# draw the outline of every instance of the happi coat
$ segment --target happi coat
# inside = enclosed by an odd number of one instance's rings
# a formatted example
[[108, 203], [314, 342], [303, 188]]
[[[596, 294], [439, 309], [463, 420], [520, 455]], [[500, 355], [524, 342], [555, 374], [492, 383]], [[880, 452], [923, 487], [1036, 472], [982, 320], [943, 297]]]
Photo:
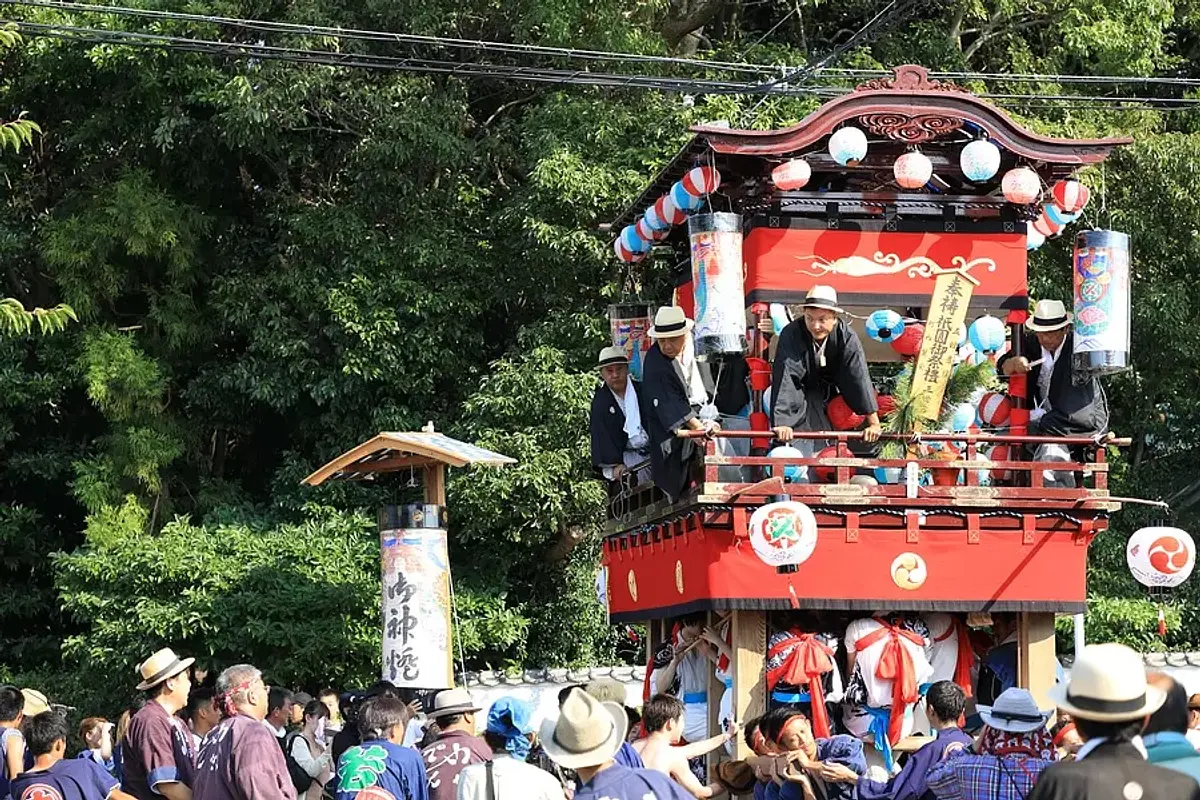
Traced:
[[10, 784], [12, 800], [106, 800], [119, 786], [118, 781], [101, 766], [90, 759], [61, 759], [42, 771], [26, 771], [17, 775]]
[[676, 360], [666, 358], [656, 342], [647, 352], [644, 360], [642, 390], [640, 401], [643, 425], [649, 439], [652, 476], [655, 484], [671, 498], [679, 497], [686, 485], [688, 477], [688, 464], [697, 447], [692, 440], [677, 438], [675, 434], [696, 416], [696, 410], [690, 401], [684, 378]]
[[[1098, 378], [1094, 376], [1086, 376], [1078, 385], [1074, 380], [1072, 367], [1073, 355], [1073, 332], [1068, 332], [1057, 358], [1053, 362], [1048, 395], [1043, 393], [1041, 375], [1044, 364], [1033, 366], [1028, 373], [1027, 388], [1027, 399], [1030, 408], [1044, 407], [1047, 412], [1035, 423], [1031, 423], [1031, 433], [1054, 436], [1093, 436], [1107, 431], [1109, 426], [1109, 412], [1106, 396]], [[1031, 362], [1043, 359], [1043, 351], [1036, 336], [1030, 332], [1024, 336], [1022, 354]], [[1002, 370], [1004, 361], [1011, 357], [1011, 352], [1000, 359], [998, 366]]]
[[922, 747], [909, 757], [901, 771], [885, 782], [874, 781], [864, 777], [859, 779], [857, 787], [859, 800], [935, 800], [936, 796], [928, 786], [926, 777], [931, 768], [956, 751], [968, 749], [973, 743], [973, 738], [958, 727], [939, 730], [935, 739]]
[[773, 426], [788, 426], [798, 430], [830, 430], [830, 424], [824, 408], [831, 399], [840, 394], [855, 413], [865, 415], [878, 412], [875, 390], [870, 379], [863, 347], [857, 335], [842, 319], [828, 336], [824, 349], [824, 367], [820, 362], [813, 338], [802, 317], [789, 323], [780, 334], [773, 363], [771, 412]]

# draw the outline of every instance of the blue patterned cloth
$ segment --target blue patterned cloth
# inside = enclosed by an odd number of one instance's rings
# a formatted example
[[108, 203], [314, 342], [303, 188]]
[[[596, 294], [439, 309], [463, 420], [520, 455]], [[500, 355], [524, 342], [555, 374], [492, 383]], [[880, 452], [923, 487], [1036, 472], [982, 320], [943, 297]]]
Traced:
[[966, 750], [951, 754], [943, 761], [933, 766], [926, 777], [927, 784], [939, 800], [1023, 800], [1028, 796], [1041, 772], [1053, 762], [1044, 759], [1027, 757], [982, 755], [967, 754]]

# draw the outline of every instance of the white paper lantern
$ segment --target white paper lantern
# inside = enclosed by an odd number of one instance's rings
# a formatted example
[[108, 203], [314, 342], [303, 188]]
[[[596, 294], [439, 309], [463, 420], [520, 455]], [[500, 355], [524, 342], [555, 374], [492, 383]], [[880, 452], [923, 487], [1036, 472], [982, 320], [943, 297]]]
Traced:
[[865, 133], [860, 129], [852, 126], [844, 127], [833, 133], [830, 138], [828, 147], [830, 155], [839, 164], [843, 166], [855, 166], [865, 157], [868, 149], [868, 143]]
[[998, 147], [987, 140], [976, 140], [966, 145], [960, 153], [960, 166], [965, 176], [973, 182], [981, 182], [989, 180], [997, 174], [1001, 163], [1001, 153]]
[[1145, 586], [1171, 588], [1179, 586], [1190, 576], [1195, 565], [1196, 553], [1194, 541], [1188, 533], [1180, 529], [1171, 527], [1149, 527], [1140, 529], [1131, 536], [1127, 545], [1127, 563], [1133, 576]]
[[793, 501], [783, 501], [762, 506], [755, 511], [748, 523], [749, 537], [753, 550], [760, 559], [771, 566], [780, 567], [802, 564], [811, 556], [817, 544], [818, 530], [814, 514], [806, 505]]
[[922, 153], [914, 151], [905, 153], [898, 157], [894, 164], [894, 176], [898, 185], [903, 188], [910, 189], [922, 188], [932, 178], [933, 166], [929, 158]]

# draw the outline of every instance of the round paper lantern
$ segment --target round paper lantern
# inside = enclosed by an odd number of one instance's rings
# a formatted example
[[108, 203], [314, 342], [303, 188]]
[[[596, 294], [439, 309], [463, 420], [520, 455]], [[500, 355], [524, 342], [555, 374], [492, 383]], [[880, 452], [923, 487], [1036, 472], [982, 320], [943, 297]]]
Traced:
[[1085, 208], [1090, 198], [1090, 189], [1073, 177], [1058, 181], [1052, 188], [1051, 192], [1055, 205], [1067, 214], [1077, 214]]
[[[978, 478], [978, 482], [980, 486], [989, 486], [991, 483], [991, 472], [987, 469], [979, 469], [975, 471]], [[973, 460], [978, 461], [987, 461], [990, 459], [986, 454], [977, 452]]]
[[655, 215], [671, 226], [681, 223], [686, 219], [686, 213], [675, 205], [670, 193], [667, 193], [658, 198], [653, 207], [655, 212]]
[[1131, 536], [1127, 545], [1127, 563], [1134, 578], [1145, 586], [1171, 588], [1179, 586], [1188, 578], [1194, 569], [1196, 554], [1194, 541], [1188, 533], [1178, 528], [1154, 526], [1140, 529]]
[[1035, 228], [1031, 221], [1027, 225], [1027, 250], [1032, 251], [1041, 247], [1044, 243], [1046, 237]]
[[968, 403], [961, 403], [955, 407], [950, 420], [950, 427], [953, 432], [963, 432], [968, 430], [972, 426], [976, 419], [976, 408], [972, 405]]
[[988, 392], [980, 399], [978, 418], [982, 426], [994, 428], [1008, 425], [1012, 410], [1012, 405], [1008, 395], [996, 392]]
[[622, 230], [619, 238], [626, 248], [632, 252], [640, 254], [645, 253], [649, 250], [651, 246], [650, 242], [642, 238], [638, 233], [635, 225], [627, 225]]
[[1065, 224], [1052, 220], [1044, 208], [1041, 215], [1032, 223], [1034, 230], [1046, 238], [1056, 237], [1061, 232]]
[[[803, 453], [795, 447], [786, 445], [776, 447], [768, 453], [768, 458], [804, 458]], [[803, 479], [804, 474], [807, 468], [800, 465], [785, 465], [783, 472], [783, 476], [786, 482], [797, 482]], [[768, 467], [768, 472], [773, 475], [776, 473]]]
[[703, 196], [689, 194], [683, 185], [682, 180], [673, 184], [670, 194], [672, 200], [676, 207], [686, 212], [694, 211], [700, 208], [703, 203]]
[[769, 415], [771, 412], [771, 395], [772, 391], [770, 386], [763, 391], [762, 398], [762, 406], [764, 411]]
[[890, 344], [894, 351], [906, 358], [915, 357], [919, 353], [924, 334], [924, 325], [917, 323], [907, 324], [901, 334], [891, 340]]
[[811, 178], [811, 167], [805, 159], [793, 159], [776, 166], [771, 173], [771, 180], [777, 188], [784, 191], [800, 189], [807, 185]]
[[639, 237], [646, 241], [658, 241], [665, 237], [668, 233], [670, 229], [657, 229], [653, 228], [645, 215], [639, 218], [635, 224], [635, 231]]
[[[987, 460], [994, 462], [1003, 462], [1010, 461], [1010, 446], [1005, 444], [1002, 444], [994, 446], [987, 451]], [[1011, 476], [1011, 470], [1003, 469], [992, 469], [990, 472], [990, 478], [999, 481], [1008, 480]]]
[[865, 328], [869, 337], [877, 341], [886, 343], [892, 341], [903, 333], [905, 329], [905, 324], [897, 312], [889, 309], [882, 309], [874, 312], [868, 317], [865, 323]]
[[1041, 181], [1036, 172], [1026, 167], [1017, 167], [1006, 172], [1002, 180], [1002, 191], [1005, 198], [1008, 202], [1021, 205], [1027, 205], [1035, 202], [1041, 196]]
[[714, 167], [708, 166], [691, 168], [680, 181], [688, 193], [697, 197], [707, 195], [715, 191], [719, 185], [721, 179], [720, 174]]
[[961, 348], [969, 342], [967, 325], [963, 324], [959, 325], [959, 334], [956, 346]]
[[895, 411], [896, 405], [894, 398], [890, 395], [877, 395], [876, 399], [878, 408], [878, 413], [881, 418]]
[[856, 413], [852, 410], [842, 395], [836, 395], [826, 406], [827, 417], [835, 430], [852, 430], [858, 427], [865, 420], [864, 416]]
[[751, 516], [747, 526], [751, 545], [756, 555], [767, 564], [776, 567], [794, 566], [801, 564], [811, 556], [817, 544], [818, 528], [813, 512], [804, 504], [793, 501], [784, 501], [761, 506]]
[[996, 317], [989, 315], [985, 315], [973, 321], [969, 329], [968, 338], [975, 350], [986, 353], [997, 351], [1001, 348], [1005, 341], [1006, 333], [1006, 327], [1003, 321]]
[[918, 151], [904, 153], [896, 159], [893, 170], [896, 181], [902, 188], [915, 189], [922, 187], [932, 178], [933, 165], [929, 158]]
[[644, 256], [644, 254], [632, 252], [619, 236], [613, 243], [614, 251], [619, 259], [626, 263], [633, 263], [641, 260]]
[[897, 467], [876, 467], [873, 472], [876, 479], [880, 484], [895, 484], [900, 482], [903, 470]]
[[868, 143], [865, 133], [857, 127], [848, 126], [840, 129], [832, 134], [829, 141], [828, 149], [831, 156], [837, 163], [843, 166], [855, 166], [867, 155]]
[[[821, 483], [833, 483], [836, 479], [836, 466], [828, 466], [818, 465], [813, 468], [813, 473], [816, 480]], [[837, 448], [833, 445], [822, 450], [816, 454], [816, 458], [823, 460], [832, 459], [837, 457]]]
[[988, 140], [981, 139], [968, 143], [960, 153], [960, 166], [965, 176], [973, 182], [981, 182], [990, 180], [997, 174], [1001, 161], [1001, 153], [998, 147]]
[[1051, 221], [1064, 226], [1077, 220], [1080, 214], [1068, 214], [1053, 203], [1047, 203], [1044, 207], [1044, 211], [1046, 215]]

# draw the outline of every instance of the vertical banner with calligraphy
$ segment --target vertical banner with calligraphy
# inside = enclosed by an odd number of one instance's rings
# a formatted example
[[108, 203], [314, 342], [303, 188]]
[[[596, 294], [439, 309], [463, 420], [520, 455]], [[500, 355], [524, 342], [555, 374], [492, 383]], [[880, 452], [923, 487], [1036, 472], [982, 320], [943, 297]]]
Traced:
[[382, 678], [398, 686], [430, 689], [453, 687], [450, 579], [447, 536], [444, 506], [416, 504], [405, 506], [387, 506], [379, 514], [382, 588]]
[[914, 368], [910, 396], [916, 405], [918, 426], [925, 421], [939, 419], [946, 385], [953, 367], [953, 360], [958, 344], [960, 326], [964, 323], [972, 294], [979, 281], [970, 274], [971, 268], [978, 265], [996, 267], [990, 259], [978, 259], [968, 262], [960, 256], [952, 260], [952, 268], [937, 267], [931, 272], [935, 278], [934, 292], [930, 301], [923, 340]]

